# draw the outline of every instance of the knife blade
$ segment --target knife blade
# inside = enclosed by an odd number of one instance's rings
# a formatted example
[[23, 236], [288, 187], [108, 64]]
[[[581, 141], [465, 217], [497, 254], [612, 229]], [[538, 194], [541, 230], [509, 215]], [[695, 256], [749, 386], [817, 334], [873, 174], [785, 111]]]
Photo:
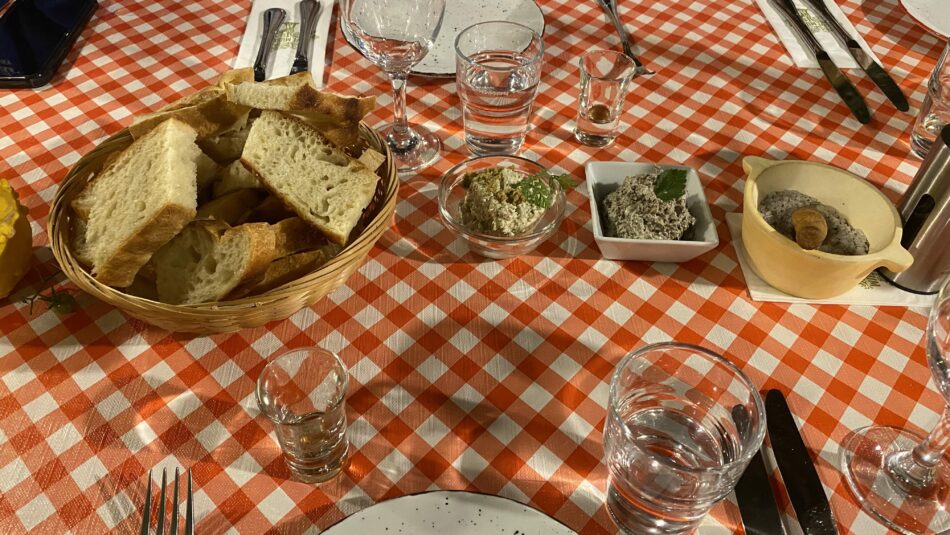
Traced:
[[[755, 454], [734, 488], [746, 535], [784, 535], [784, 526], [777, 505], [771, 485], [767, 468], [760, 449]], [[732, 412], [734, 421], [741, 436], [747, 435], [749, 426], [749, 413], [742, 405], [737, 405]]]
[[268, 57], [278, 30], [286, 16], [286, 11], [280, 8], [269, 8], [263, 12], [263, 20], [262, 39], [256, 60], [253, 66], [254, 78], [256, 82], [264, 81], [266, 77], [266, 65]]
[[883, 68], [880, 64], [875, 61], [845, 29], [832, 14], [823, 0], [806, 0], [807, 6], [816, 8], [814, 10], [838, 38], [848, 49], [854, 59], [898, 110], [905, 112], [909, 110], [909, 104], [903, 92], [894, 80]]
[[778, 390], [769, 390], [766, 395], [767, 427], [774, 455], [785, 484], [789, 497], [805, 535], [838, 535], [837, 526], [824, 490], [812, 460], [799, 432], [797, 425], [784, 397]]
[[289, 74], [295, 74], [309, 69], [309, 63], [310, 45], [314, 32], [315, 25], [322, 7], [316, 0], [303, 0], [299, 3], [301, 14], [301, 22], [299, 28], [298, 43], [294, 62]]
[[863, 124], [867, 124], [870, 120], [870, 113], [863, 98], [850, 81], [833, 62], [816, 38], [808, 29], [798, 12], [792, 0], [769, 0], [801, 40], [807, 43], [813, 51], [821, 69], [825, 76], [856, 118]]

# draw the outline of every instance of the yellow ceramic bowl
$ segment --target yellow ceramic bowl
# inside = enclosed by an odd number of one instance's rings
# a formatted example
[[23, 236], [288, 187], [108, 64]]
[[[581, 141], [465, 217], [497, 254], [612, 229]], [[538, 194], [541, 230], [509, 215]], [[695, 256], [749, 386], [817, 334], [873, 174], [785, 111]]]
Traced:
[[[875, 186], [849, 172], [823, 164], [801, 161], [774, 161], [756, 157], [747, 157], [742, 162], [748, 178], [745, 185], [742, 224], [742, 240], [752, 266], [761, 278], [777, 289], [794, 296], [809, 299], [823, 299], [842, 294], [853, 288], [873, 270], [882, 266], [897, 273], [911, 266], [913, 258], [901, 245], [902, 223], [896, 208]], [[758, 211], [759, 200], [769, 193], [778, 190], [795, 190], [813, 197], [842, 213], [852, 226], [863, 231], [869, 240], [869, 254], [848, 256], [803, 249], [770, 226]]]

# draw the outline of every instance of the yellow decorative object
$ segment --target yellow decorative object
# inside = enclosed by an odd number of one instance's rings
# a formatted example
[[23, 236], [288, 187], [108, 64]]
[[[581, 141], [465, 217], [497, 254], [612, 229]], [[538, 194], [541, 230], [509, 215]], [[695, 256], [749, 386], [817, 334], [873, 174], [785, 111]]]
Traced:
[[16, 194], [6, 180], [0, 179], [0, 299], [5, 298], [11, 293], [15, 285], [27, 271], [32, 253], [32, 235], [28, 221], [26, 208], [19, 204]]

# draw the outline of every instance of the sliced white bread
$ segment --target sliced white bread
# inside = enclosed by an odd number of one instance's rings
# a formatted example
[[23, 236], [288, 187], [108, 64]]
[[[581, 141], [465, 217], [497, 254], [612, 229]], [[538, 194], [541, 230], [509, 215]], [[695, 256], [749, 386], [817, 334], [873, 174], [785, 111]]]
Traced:
[[287, 218], [296, 217], [296, 214], [285, 206], [283, 202], [277, 197], [273, 195], [268, 195], [256, 208], [252, 210], [247, 219], [247, 222], [265, 222], [273, 224], [277, 223]]
[[261, 189], [264, 187], [256, 177], [242, 165], [240, 161], [237, 160], [222, 168], [213, 186], [213, 196], [217, 198], [236, 190], [243, 189]]
[[133, 143], [117, 157], [115, 161], [88, 184], [77, 200], [79, 205], [88, 210], [81, 254], [92, 264], [92, 274], [102, 284], [124, 288], [132, 283], [136, 273], [152, 254], [177, 234], [196, 215], [197, 189], [197, 161], [201, 152], [195, 143], [196, 132], [188, 125], [174, 119], [167, 121]]
[[283, 111], [299, 114], [300, 118], [315, 127], [333, 143], [342, 148], [356, 146], [360, 143], [358, 128], [360, 120], [375, 108], [375, 97], [349, 97], [321, 91], [314, 87], [311, 74], [307, 72], [297, 74], [264, 82], [223, 83], [228, 99], [236, 103], [258, 109]]
[[199, 145], [203, 151], [216, 161], [224, 165], [236, 160], [240, 157], [249, 132], [250, 126], [254, 119], [251, 119], [240, 128], [224, 132], [219, 135], [197, 140]]
[[254, 82], [254, 72], [252, 67], [244, 67], [242, 68], [233, 69], [223, 72], [216, 82], [216, 86], [223, 88], [225, 84], [231, 83]]
[[202, 152], [197, 161], [197, 165], [196, 178], [199, 191], [206, 190], [212, 183], [221, 171], [221, 166], [217, 164], [214, 160]]
[[235, 288], [226, 298], [235, 299], [266, 292], [295, 280], [313, 271], [324, 264], [341, 249], [337, 244], [328, 244], [316, 250], [303, 252], [284, 257], [273, 261], [262, 275]]
[[358, 159], [362, 163], [369, 169], [375, 172], [385, 160], [385, 155], [371, 148], [366, 148]]
[[298, 217], [291, 217], [272, 225], [272, 229], [275, 233], [275, 258], [280, 258], [304, 251], [312, 250], [327, 244], [327, 240], [325, 236], [302, 219]]
[[174, 239], [155, 253], [153, 261], [156, 269], [156, 286], [159, 300], [169, 304], [192, 304], [221, 300], [242, 282], [249, 281], [265, 271], [273, 259], [274, 247], [274, 233], [267, 224], [247, 224], [231, 228], [221, 222], [196, 220], [190, 224]]
[[198, 207], [196, 217], [200, 219], [211, 219], [224, 222], [233, 226], [244, 222], [250, 213], [267, 195], [265, 191], [258, 189], [239, 189], [209, 201]]
[[253, 124], [240, 161], [258, 177], [265, 186], [300, 217], [321, 231], [333, 242], [343, 245], [373, 197], [379, 177], [360, 162], [349, 157], [309, 125], [276, 111], [264, 111]]
[[229, 101], [223, 88], [212, 86], [172, 103], [156, 112], [137, 116], [128, 128], [133, 138], [138, 139], [169, 118], [174, 118], [191, 126], [200, 138], [216, 136], [225, 132], [241, 128], [246, 124], [250, 108]]

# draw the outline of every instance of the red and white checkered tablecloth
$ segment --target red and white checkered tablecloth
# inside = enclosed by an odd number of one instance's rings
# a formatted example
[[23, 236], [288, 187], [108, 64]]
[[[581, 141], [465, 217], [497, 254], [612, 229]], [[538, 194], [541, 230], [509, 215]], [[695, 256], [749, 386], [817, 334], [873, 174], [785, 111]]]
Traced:
[[[44, 232], [50, 201], [69, 167], [104, 138], [130, 123], [131, 117], [200, 88], [231, 65], [249, 8], [247, 2], [104, 0], [53, 85], [39, 90], [0, 90], [0, 176], [7, 178], [31, 212], [35, 268], [10, 300], [0, 301], [0, 533], [126, 533], [136, 528], [149, 467], [193, 467], [199, 528], [202, 533], [312, 533], [373, 502], [430, 489], [465, 489], [507, 496], [531, 505], [585, 534], [616, 532], [603, 506], [605, 479], [601, 444], [609, 375], [623, 354], [646, 343], [672, 339], [704, 345], [729, 355], [760, 387], [786, 390], [844, 533], [868, 535], [887, 531], [858, 509], [835, 468], [837, 446], [849, 430], [872, 423], [930, 429], [943, 402], [931, 384], [922, 344], [925, 316], [911, 309], [751, 303], [723, 219], [740, 208], [743, 155], [802, 158], [834, 164], [866, 177], [897, 199], [920, 165], [907, 143], [913, 115], [897, 112], [865, 76], [852, 75], [875, 117], [871, 125], [858, 125], [820, 74], [796, 69], [751, 0], [628, 0], [620, 8], [655, 76], [635, 80], [618, 141], [605, 150], [579, 146], [570, 134], [578, 85], [577, 55], [591, 48], [617, 45], [595, 1], [544, 0], [546, 59], [535, 117], [524, 155], [582, 179], [585, 161], [615, 159], [686, 164], [698, 169], [718, 225], [719, 249], [680, 265], [605, 261], [594, 244], [585, 187], [569, 192], [567, 217], [555, 236], [532, 254], [504, 261], [485, 261], [469, 253], [437, 220], [436, 183], [440, 173], [465, 157], [458, 98], [452, 80], [412, 79], [409, 90], [410, 118], [441, 133], [444, 160], [402, 183], [395, 222], [347, 284], [314, 306], [266, 327], [207, 338], [168, 333], [129, 319], [111, 307], [81, 295], [81, 310], [64, 316], [20, 303], [55, 269]], [[268, 423], [259, 418], [251, 390], [266, 358], [289, 348], [318, 344], [339, 353], [352, 372], [348, 407], [353, 456], [345, 475], [317, 487], [290, 479]], [[924, 79], [936, 61], [941, 42], [915, 25], [894, 0], [846, 1], [842, 7], [909, 96], [915, 113], [923, 98]], [[382, 73], [349, 47], [335, 28], [327, 83], [333, 90], [381, 95], [370, 124], [390, 118], [388, 83]], [[726, 500], [699, 533], [739, 530], [737, 508]]]

